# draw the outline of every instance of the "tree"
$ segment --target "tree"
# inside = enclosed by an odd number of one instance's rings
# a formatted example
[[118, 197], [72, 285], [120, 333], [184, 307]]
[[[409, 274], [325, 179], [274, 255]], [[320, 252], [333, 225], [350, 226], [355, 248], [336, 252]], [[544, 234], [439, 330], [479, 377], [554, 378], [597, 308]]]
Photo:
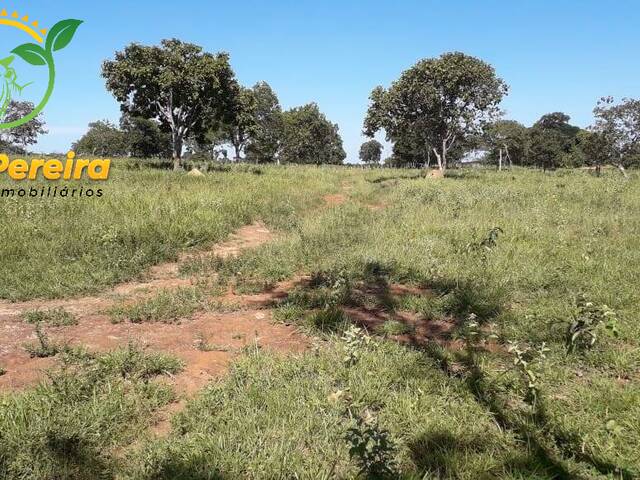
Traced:
[[498, 114], [498, 105], [509, 88], [496, 74], [492, 66], [478, 59], [459, 52], [444, 54], [438, 58], [424, 59], [406, 71], [387, 90], [379, 86], [374, 89], [370, 97], [370, 104], [364, 124], [364, 133], [372, 137], [379, 129], [385, 129], [388, 140], [396, 142], [400, 139], [409, 137], [421, 144], [423, 148], [430, 148], [436, 157], [439, 168], [444, 171], [447, 167], [447, 154], [456, 144], [468, 136], [478, 134], [484, 124]]
[[155, 120], [147, 119], [140, 117], [131, 117], [127, 115], [123, 115], [120, 122], [120, 127], [127, 143], [128, 147], [128, 153], [133, 156], [142, 158], [159, 157], [167, 157], [171, 155], [171, 138], [169, 133], [161, 131], [159, 123]]
[[576, 146], [577, 136], [581, 128], [569, 124], [570, 117], [562, 112], [556, 112], [544, 115], [533, 125], [529, 131], [530, 153], [530, 161], [535, 165], [542, 167], [544, 170], [549, 169], [554, 169], [567, 163], [571, 154]]
[[504, 162], [508, 162], [510, 166], [514, 164], [521, 165], [525, 163], [528, 150], [528, 141], [527, 128], [518, 122], [511, 120], [499, 120], [486, 126], [484, 130], [484, 140], [489, 150], [489, 160], [497, 163], [500, 171]]
[[363, 143], [360, 148], [359, 157], [361, 161], [367, 164], [376, 164], [380, 163], [382, 151], [383, 147], [381, 143], [374, 139], [372, 139]]
[[602, 152], [604, 161], [611, 161], [627, 176], [623, 168], [636, 164], [640, 161], [640, 100], [624, 98], [621, 103], [615, 105], [613, 97], [603, 97], [594, 109], [595, 123], [590, 130], [602, 136], [601, 140], [606, 146], [606, 153]]
[[281, 141], [283, 126], [282, 112], [277, 95], [266, 82], [258, 82], [252, 88], [255, 101], [254, 118], [254, 124], [249, 142], [246, 149], [247, 157], [256, 163], [271, 162], [275, 161]]
[[171, 133], [172, 155], [175, 169], [180, 169], [184, 140], [189, 135], [197, 135], [208, 128], [208, 124], [217, 121], [227, 113], [237, 84], [226, 53], [211, 54], [202, 51], [201, 47], [175, 39], [161, 41], [160, 46], [145, 46], [135, 43], [128, 45], [123, 51], [115, 53], [115, 59], [105, 61], [102, 66], [102, 75], [105, 79], [107, 88], [121, 104], [121, 110], [128, 115], [159, 120]]
[[318, 107], [314, 102], [303, 106], [294, 108], [283, 113], [283, 134], [280, 155], [280, 159], [286, 163], [321, 164], [341, 164], [346, 157], [343, 147], [342, 140], [338, 132], [338, 126], [327, 120], [324, 114], [320, 112]]
[[[0, 130], [0, 144], [5, 148], [11, 148], [20, 151], [24, 151], [27, 146], [37, 143], [38, 137], [40, 135], [48, 133], [42, 114], [40, 114], [26, 123], [14, 128]], [[33, 103], [24, 101], [16, 101], [12, 100], [8, 104], [2, 123], [9, 123], [22, 118], [33, 111], [34, 107]]]
[[77, 154], [90, 155], [104, 157], [123, 156], [128, 154], [129, 147], [126, 135], [116, 126], [108, 120], [103, 120], [90, 123], [88, 131], [77, 141], [71, 147]]
[[584, 165], [595, 167], [597, 175], [600, 175], [602, 165], [615, 161], [613, 153], [607, 140], [606, 135], [601, 132], [595, 131], [586, 131], [582, 130], [579, 135], [581, 137], [578, 146]]
[[236, 162], [240, 161], [242, 157], [241, 155], [245, 150], [255, 126], [255, 120], [256, 100], [252, 90], [240, 86], [231, 90], [231, 99], [229, 103], [228, 111], [222, 120], [217, 124], [213, 135], [214, 143], [229, 143], [233, 146], [235, 154], [234, 158]]

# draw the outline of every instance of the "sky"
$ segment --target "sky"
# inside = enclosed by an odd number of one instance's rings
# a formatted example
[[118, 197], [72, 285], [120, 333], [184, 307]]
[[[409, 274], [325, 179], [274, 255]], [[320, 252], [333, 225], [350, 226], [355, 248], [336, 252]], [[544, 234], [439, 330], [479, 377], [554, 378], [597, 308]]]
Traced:
[[[56, 53], [56, 88], [44, 112], [49, 131], [32, 150], [63, 152], [86, 131], [88, 122], [104, 118], [117, 122], [120, 116], [118, 103], [106, 90], [100, 74], [101, 63], [129, 43], [157, 44], [161, 39], [173, 37], [200, 45], [209, 52], [227, 51], [239, 81], [248, 87], [263, 79], [274, 88], [284, 109], [315, 101], [330, 121], [338, 124], [349, 162], [356, 162], [360, 145], [365, 139], [361, 132], [371, 90], [378, 85], [387, 86], [419, 59], [438, 56], [447, 51], [461, 51], [490, 63], [511, 88], [501, 106], [507, 117], [530, 125], [547, 112], [562, 111], [571, 116], [572, 123], [584, 127], [592, 122], [592, 109], [599, 98], [610, 94], [616, 97], [640, 97], [640, 2], [630, 0], [602, 1], [539, 0], [535, 1], [461, 0], [444, 1], [418, 0], [228, 1], [183, 0], [179, 2], [139, 0], [79, 1], [0, 1], [0, 7], [37, 19], [42, 27], [50, 27], [61, 19], [74, 18], [84, 20], [70, 46]], [[16, 45], [13, 30], [0, 24], [1, 59]]]

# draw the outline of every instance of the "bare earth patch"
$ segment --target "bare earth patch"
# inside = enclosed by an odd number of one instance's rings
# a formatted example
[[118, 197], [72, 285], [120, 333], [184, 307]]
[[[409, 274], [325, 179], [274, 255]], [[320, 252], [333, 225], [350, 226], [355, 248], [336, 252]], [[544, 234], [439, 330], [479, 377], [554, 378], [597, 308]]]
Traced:
[[[34, 326], [25, 322], [22, 317], [25, 311], [61, 307], [78, 317], [78, 325], [61, 327], [47, 327], [46, 331], [53, 342], [83, 346], [92, 351], [105, 351], [133, 342], [151, 349], [173, 354], [185, 362], [185, 371], [171, 379], [179, 395], [190, 395], [212, 379], [224, 372], [234, 355], [245, 346], [250, 345], [282, 351], [301, 351], [307, 344], [305, 337], [292, 327], [272, 323], [270, 314], [261, 302], [245, 302], [243, 310], [232, 312], [210, 312], [199, 314], [178, 324], [150, 323], [133, 324], [128, 322], [113, 324], [104, 311], [114, 305], [117, 299], [149, 295], [162, 289], [175, 288], [193, 283], [193, 279], [179, 277], [179, 263], [198, 255], [233, 256], [246, 249], [256, 247], [272, 239], [273, 234], [261, 224], [256, 223], [241, 228], [225, 242], [215, 245], [207, 251], [183, 254], [177, 262], [165, 263], [151, 268], [144, 280], [119, 285], [101, 295], [61, 300], [37, 300], [18, 303], [0, 302], [0, 363], [8, 372], [0, 378], [0, 389], [19, 389], [31, 385], [43, 377], [43, 371], [56, 363], [55, 358], [31, 358], [24, 348], [24, 343], [36, 341]], [[205, 340], [208, 347], [205, 351], [198, 349], [198, 339]]]
[[323, 197], [323, 198], [327, 206], [337, 206], [343, 204], [346, 200], [346, 196], [342, 194], [328, 194]]

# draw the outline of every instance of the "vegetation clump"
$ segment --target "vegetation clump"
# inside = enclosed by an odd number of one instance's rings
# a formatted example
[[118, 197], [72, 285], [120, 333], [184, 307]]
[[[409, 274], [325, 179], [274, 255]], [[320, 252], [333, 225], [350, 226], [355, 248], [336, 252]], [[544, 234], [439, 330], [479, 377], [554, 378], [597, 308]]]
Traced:
[[26, 322], [34, 324], [43, 323], [53, 327], [68, 326], [77, 325], [78, 323], [77, 317], [72, 313], [67, 311], [62, 307], [55, 307], [57, 308], [31, 310], [24, 313], [24, 318]]

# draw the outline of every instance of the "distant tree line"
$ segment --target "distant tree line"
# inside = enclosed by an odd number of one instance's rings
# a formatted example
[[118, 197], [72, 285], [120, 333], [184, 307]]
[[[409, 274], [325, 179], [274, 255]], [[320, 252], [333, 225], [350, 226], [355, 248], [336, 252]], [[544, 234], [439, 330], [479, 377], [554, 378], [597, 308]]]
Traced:
[[[120, 104], [122, 115], [118, 126], [106, 120], [90, 123], [88, 132], [71, 146], [79, 153], [100, 156], [171, 157], [175, 169], [181, 168], [184, 154], [197, 158], [270, 163], [341, 164], [346, 157], [337, 125], [328, 120], [315, 102], [284, 111], [275, 92], [267, 82], [259, 82], [251, 87], [242, 86], [236, 78], [226, 53], [208, 53], [198, 46], [170, 38], [153, 47], [132, 43], [103, 63], [101, 72], [107, 87]], [[381, 163], [383, 147], [374, 137], [382, 131], [392, 146], [392, 155], [383, 161], [390, 166], [430, 166], [445, 170], [473, 150], [486, 152], [485, 160], [500, 167], [516, 165], [553, 169], [560, 167], [593, 167], [598, 170], [606, 163], [621, 168], [640, 166], [640, 100], [601, 98], [594, 110], [594, 124], [585, 129], [572, 125], [569, 116], [559, 111], [544, 115], [530, 127], [504, 118], [499, 106], [509, 88], [488, 63], [460, 52], [451, 52], [418, 61], [387, 88], [379, 86], [372, 90], [362, 132], [371, 138], [360, 147], [359, 158], [364, 164], [375, 165]], [[44, 121], [40, 116], [20, 128], [0, 132], [0, 147], [20, 151], [35, 143], [38, 135], [46, 132]], [[11, 102], [4, 119], [20, 118], [31, 107], [28, 102]]]
[[[594, 110], [595, 123], [586, 129], [571, 125], [569, 116], [560, 112], [545, 114], [530, 128], [512, 120], [503, 119], [498, 105], [509, 89], [497, 75], [492, 67], [479, 59], [455, 51], [436, 58], [422, 60], [406, 71], [387, 89], [377, 86], [370, 95], [370, 104], [364, 122], [364, 134], [371, 137], [382, 130], [393, 147], [393, 154], [384, 163], [396, 167], [411, 165], [437, 166], [441, 171], [461, 160], [467, 152], [478, 149], [487, 151], [487, 160], [501, 168], [505, 165], [533, 166], [545, 169], [592, 166], [599, 170], [603, 164], [614, 164], [624, 171], [625, 167], [640, 166], [640, 100], [624, 99], [617, 105], [611, 97], [601, 98]], [[360, 160], [368, 163], [375, 159], [376, 146], [369, 141], [363, 144], [360, 151]]]
[[122, 117], [119, 128], [105, 121], [91, 123], [88, 132], [73, 145], [79, 152], [105, 156], [129, 155], [145, 157], [154, 156], [171, 156], [175, 170], [181, 167], [184, 154], [213, 159], [228, 158], [227, 146], [233, 150], [233, 159], [257, 163], [276, 162], [280, 163], [341, 164], [346, 157], [337, 125], [329, 121], [314, 103], [282, 111], [277, 95], [266, 82], [259, 82], [250, 88], [239, 85], [226, 53], [213, 54], [203, 51], [201, 47], [175, 39], [169, 39], [156, 46], [146, 46], [134, 43], [115, 53], [115, 58], [104, 62], [101, 70], [107, 87], [121, 105]]
[[530, 128], [511, 120], [499, 120], [486, 127], [482, 138], [478, 140], [478, 145], [488, 150], [488, 160], [500, 166], [507, 165], [535, 166], [544, 169], [553, 169], [563, 167], [594, 167], [598, 172], [602, 165], [609, 164], [622, 168], [640, 166], [640, 101], [625, 98], [617, 105], [612, 98], [608, 97], [600, 100], [594, 110], [595, 123], [586, 130], [570, 124], [570, 117], [562, 112], [556, 112], [544, 115]]

